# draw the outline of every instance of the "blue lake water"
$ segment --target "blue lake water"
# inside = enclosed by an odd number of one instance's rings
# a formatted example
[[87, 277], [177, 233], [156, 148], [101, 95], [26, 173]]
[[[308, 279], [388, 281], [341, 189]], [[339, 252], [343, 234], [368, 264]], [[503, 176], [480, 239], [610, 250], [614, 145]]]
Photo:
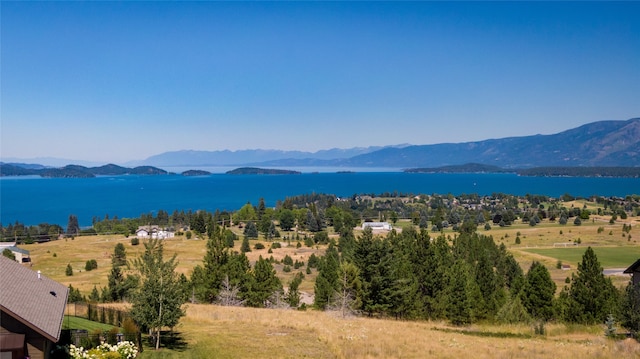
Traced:
[[133, 217], [163, 209], [170, 213], [174, 210], [236, 210], [249, 201], [256, 206], [260, 197], [264, 198], [267, 206], [274, 206], [276, 201], [300, 194], [314, 193], [326, 193], [341, 196], [350, 196], [354, 194], [378, 194], [397, 191], [403, 193], [422, 194], [448, 194], [477, 193], [481, 195], [496, 193], [506, 193], [518, 195], [537, 194], [558, 197], [566, 193], [585, 197], [593, 195], [622, 196], [640, 193], [640, 179], [626, 178], [538, 177], [522, 177], [512, 174], [415, 174], [394, 171], [386, 172], [326, 173], [305, 173], [298, 175], [247, 175], [235, 176], [218, 173], [200, 177], [186, 177], [178, 175], [156, 176], [108, 176], [86, 179], [68, 178], [13, 177], [0, 179], [0, 222], [5, 225], [17, 221], [30, 225], [46, 222], [66, 226], [69, 214], [77, 215], [81, 226], [90, 225], [93, 217], [116, 216], [122, 218]]

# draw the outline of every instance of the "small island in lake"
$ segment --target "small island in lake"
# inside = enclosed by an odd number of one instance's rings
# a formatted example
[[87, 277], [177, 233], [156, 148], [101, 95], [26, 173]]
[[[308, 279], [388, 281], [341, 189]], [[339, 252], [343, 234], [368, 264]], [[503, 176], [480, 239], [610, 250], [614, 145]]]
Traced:
[[170, 174], [166, 171], [152, 166], [140, 166], [132, 168], [123, 167], [112, 164], [96, 167], [88, 167], [77, 165], [69, 165], [58, 168], [48, 168], [43, 166], [36, 168], [25, 168], [19, 164], [10, 164], [0, 163], [0, 177], [11, 176], [15, 176], [38, 175], [45, 178], [92, 178], [98, 176], [136, 175], [165, 175]]
[[226, 174], [238, 175], [255, 174], [271, 174], [269, 175], [278, 174], [302, 174], [298, 171], [289, 170], [275, 169], [269, 169], [250, 167], [242, 167], [229, 171], [227, 171]]
[[206, 171], [202, 170], [188, 170], [181, 173], [182, 176], [206, 176], [211, 175], [211, 172]]

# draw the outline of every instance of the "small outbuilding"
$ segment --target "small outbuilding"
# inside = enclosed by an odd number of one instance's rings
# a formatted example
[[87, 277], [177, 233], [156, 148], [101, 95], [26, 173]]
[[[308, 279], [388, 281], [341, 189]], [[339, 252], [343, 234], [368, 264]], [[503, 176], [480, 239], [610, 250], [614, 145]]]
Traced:
[[638, 260], [625, 270], [623, 273], [632, 275], [632, 281], [633, 285], [638, 285], [640, 282], [640, 259], [638, 259]]
[[67, 287], [40, 274], [8, 258], [0, 256], [0, 359], [17, 358], [48, 359], [54, 343], [59, 341], [68, 294]]
[[29, 251], [25, 250], [21, 248], [18, 248], [16, 242], [0, 242], [0, 252], [4, 252], [6, 250], [11, 251], [16, 261], [20, 263], [26, 263], [30, 262], [30, 258]]
[[27, 250], [14, 246], [10, 246], [8, 247], [4, 247], [1, 251], [7, 250], [11, 251], [15, 259], [18, 263], [27, 263], [31, 262], [30, 256], [30, 252]]

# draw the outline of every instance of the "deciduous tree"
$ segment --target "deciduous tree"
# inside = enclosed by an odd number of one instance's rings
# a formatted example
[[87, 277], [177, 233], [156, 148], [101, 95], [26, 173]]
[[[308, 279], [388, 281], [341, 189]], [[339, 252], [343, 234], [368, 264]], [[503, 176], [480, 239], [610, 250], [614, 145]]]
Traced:
[[134, 265], [139, 272], [141, 280], [141, 285], [133, 298], [131, 313], [136, 322], [146, 328], [154, 337], [156, 350], [160, 348], [160, 330], [164, 327], [174, 327], [185, 313], [182, 307], [186, 299], [184, 289], [175, 270], [177, 263], [175, 254], [168, 260], [164, 259], [162, 242], [157, 239], [151, 239], [144, 243], [145, 251], [142, 256], [135, 260]]

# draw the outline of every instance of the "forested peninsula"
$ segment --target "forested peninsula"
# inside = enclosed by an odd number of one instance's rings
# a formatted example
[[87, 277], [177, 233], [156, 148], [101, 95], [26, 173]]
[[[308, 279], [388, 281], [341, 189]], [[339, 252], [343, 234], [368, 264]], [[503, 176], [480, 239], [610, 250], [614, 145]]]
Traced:
[[405, 169], [404, 171], [408, 173], [514, 173], [523, 176], [556, 177], [605, 177], [636, 178], [640, 178], [640, 167], [545, 167], [541, 167], [514, 169], [506, 169], [496, 166], [472, 163], [461, 165], [455, 165], [430, 168], [417, 168]]
[[38, 175], [47, 178], [90, 178], [98, 176], [123, 175], [165, 175], [170, 173], [166, 171], [152, 166], [140, 166], [132, 168], [123, 167], [113, 164], [109, 164], [97, 167], [88, 167], [77, 165], [68, 165], [61, 168], [27, 168], [13, 164], [0, 164], [0, 177], [13, 176], [19, 176]]

